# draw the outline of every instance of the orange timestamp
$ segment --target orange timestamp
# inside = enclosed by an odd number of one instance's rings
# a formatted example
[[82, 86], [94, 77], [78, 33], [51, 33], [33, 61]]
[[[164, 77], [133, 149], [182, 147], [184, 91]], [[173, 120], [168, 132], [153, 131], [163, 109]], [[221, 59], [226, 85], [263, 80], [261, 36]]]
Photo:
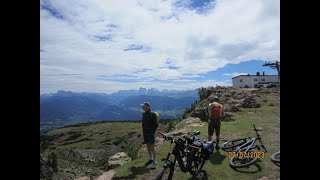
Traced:
[[241, 158], [239, 159], [244, 158], [264, 158], [265, 156], [265, 152], [229, 152], [229, 158], [234, 158], [232, 157]]

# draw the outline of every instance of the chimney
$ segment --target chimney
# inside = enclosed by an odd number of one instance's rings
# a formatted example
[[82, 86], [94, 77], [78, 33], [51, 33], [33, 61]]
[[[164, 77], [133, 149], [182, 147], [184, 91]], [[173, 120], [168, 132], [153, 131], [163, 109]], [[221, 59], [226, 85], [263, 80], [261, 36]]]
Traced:
[[259, 76], [260, 76], [260, 72], [257, 72], [256, 75]]
[[265, 73], [263, 70], [263, 75], [264, 77]]

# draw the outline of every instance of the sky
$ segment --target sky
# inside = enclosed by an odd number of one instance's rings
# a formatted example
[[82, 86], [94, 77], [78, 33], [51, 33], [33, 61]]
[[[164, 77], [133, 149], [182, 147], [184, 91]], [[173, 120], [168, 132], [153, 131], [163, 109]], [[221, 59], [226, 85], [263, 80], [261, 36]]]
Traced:
[[40, 0], [40, 93], [51, 93], [60, 90], [79, 92], [90, 92], [111, 93], [119, 90], [144, 88], [171, 89], [184, 90], [217, 85], [230, 86], [232, 77], [241, 74], [254, 74], [258, 71], [268, 74], [277, 74], [276, 70], [261, 66], [266, 61], [280, 60], [280, 0], [137, 0], [70, 0], [66, 1], [56, 0]]

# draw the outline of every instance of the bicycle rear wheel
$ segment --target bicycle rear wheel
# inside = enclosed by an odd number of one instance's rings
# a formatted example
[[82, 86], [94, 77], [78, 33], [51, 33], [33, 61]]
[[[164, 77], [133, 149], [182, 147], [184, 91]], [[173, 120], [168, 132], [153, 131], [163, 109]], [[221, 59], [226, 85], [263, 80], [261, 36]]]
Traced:
[[221, 149], [227, 152], [234, 151], [236, 148], [237, 147], [242, 145], [247, 142], [247, 140], [242, 138], [243, 139], [237, 139], [231, 140], [226, 142], [221, 145]]
[[273, 154], [272, 153], [271, 160], [272, 162], [278, 165], [280, 162], [280, 152], [281, 151], [277, 152]]
[[166, 166], [162, 167], [162, 168], [158, 173], [155, 179], [158, 180], [172, 180], [173, 173], [174, 169], [174, 167], [172, 167], [171, 163], [167, 162], [169, 164]]

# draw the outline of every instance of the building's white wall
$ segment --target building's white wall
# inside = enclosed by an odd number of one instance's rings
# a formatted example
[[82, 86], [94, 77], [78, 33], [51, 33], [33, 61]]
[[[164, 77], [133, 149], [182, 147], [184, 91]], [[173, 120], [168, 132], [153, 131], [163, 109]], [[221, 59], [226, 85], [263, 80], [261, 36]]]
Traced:
[[[233, 85], [234, 88], [238, 88], [242, 86], [243, 88], [246, 84], [247, 85], [251, 88], [253, 88], [255, 84], [262, 83], [275, 83], [279, 82], [278, 76], [277, 75], [267, 76], [259, 75], [261, 76], [251, 75], [245, 75], [243, 76], [239, 76], [235, 78], [232, 79]], [[240, 82], [240, 79], [244, 80], [242, 81], [244, 82]], [[265, 80], [266, 81], [262, 81], [263, 77]], [[254, 79], [257, 79], [257, 81], [254, 81]]]

